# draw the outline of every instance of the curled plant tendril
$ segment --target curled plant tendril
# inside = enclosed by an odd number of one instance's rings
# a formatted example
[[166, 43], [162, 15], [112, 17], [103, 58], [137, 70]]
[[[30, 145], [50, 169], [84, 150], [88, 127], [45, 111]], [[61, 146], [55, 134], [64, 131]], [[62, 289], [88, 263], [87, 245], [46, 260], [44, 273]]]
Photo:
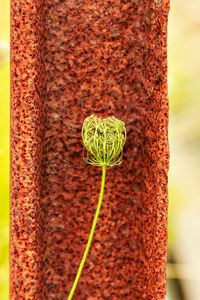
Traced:
[[105, 166], [110, 167], [122, 164], [123, 148], [126, 141], [126, 130], [125, 125], [123, 121], [119, 120], [113, 116], [102, 119], [94, 115], [89, 116], [84, 121], [82, 129], [82, 136], [83, 142], [87, 152], [83, 151], [83, 157], [84, 161], [95, 166]]

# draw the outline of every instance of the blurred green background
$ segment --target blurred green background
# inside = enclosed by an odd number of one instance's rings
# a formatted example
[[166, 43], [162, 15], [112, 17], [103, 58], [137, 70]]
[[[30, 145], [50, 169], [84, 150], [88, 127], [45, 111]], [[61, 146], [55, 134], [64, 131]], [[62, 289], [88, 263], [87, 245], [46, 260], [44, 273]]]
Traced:
[[9, 276], [8, 267], [8, 239], [9, 231], [8, 227], [9, 217], [9, 0], [0, 0], [0, 99], [1, 97], [0, 106], [0, 300], [8, 300], [8, 280]]
[[[200, 198], [199, 194], [200, 172], [199, 164], [200, 160], [200, 104], [199, 100], [200, 90], [200, 60], [199, 56], [200, 48], [200, 0], [174, 0], [171, 4], [171, 10], [169, 18], [168, 37], [168, 74], [170, 109], [169, 135], [171, 156], [169, 178], [169, 238], [168, 247], [169, 251], [168, 272], [168, 300], [200, 300], [200, 265], [199, 261], [200, 245]], [[9, 194], [9, 0], [0, 0], [0, 94], [1, 98], [0, 107], [0, 221], [0, 300], [8, 300], [8, 242]]]

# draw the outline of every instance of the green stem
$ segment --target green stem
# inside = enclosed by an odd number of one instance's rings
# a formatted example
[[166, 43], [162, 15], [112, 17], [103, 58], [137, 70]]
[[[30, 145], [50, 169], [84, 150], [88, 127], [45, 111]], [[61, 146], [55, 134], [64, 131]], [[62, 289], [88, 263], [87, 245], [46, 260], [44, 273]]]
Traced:
[[105, 181], [106, 173], [106, 166], [102, 166], [102, 178], [100, 194], [98, 203], [95, 215], [93, 222], [92, 227], [90, 234], [85, 251], [81, 262], [76, 276], [75, 280], [68, 298], [68, 300], [71, 300], [75, 291], [80, 276], [89, 250], [92, 240], [94, 234], [95, 228], [100, 210], [103, 197]]

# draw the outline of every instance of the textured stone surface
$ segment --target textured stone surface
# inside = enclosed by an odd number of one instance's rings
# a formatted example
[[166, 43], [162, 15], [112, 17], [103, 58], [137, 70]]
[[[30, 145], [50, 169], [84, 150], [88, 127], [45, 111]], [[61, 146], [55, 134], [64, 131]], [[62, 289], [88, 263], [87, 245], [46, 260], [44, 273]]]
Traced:
[[86, 165], [82, 159], [81, 129], [84, 118], [94, 113], [100, 116], [115, 116], [126, 123], [127, 131], [127, 140], [122, 166], [112, 168], [107, 171], [105, 194], [91, 249], [73, 299], [81, 300], [108, 299], [165, 299], [166, 286], [167, 224], [167, 193], [168, 149], [167, 129], [168, 124], [167, 73], [167, 21], [169, 6], [168, 0], [97, 0], [11, 0], [11, 162], [10, 237], [10, 299], [67, 299], [85, 248], [98, 200], [101, 178], [101, 168]]

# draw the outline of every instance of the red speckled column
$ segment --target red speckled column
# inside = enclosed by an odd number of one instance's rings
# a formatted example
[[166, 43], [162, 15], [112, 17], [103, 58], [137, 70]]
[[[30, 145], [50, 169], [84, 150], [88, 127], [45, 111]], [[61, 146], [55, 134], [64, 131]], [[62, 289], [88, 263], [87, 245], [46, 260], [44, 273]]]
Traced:
[[169, 7], [169, 0], [11, 0], [11, 149], [10, 222], [10, 299], [54, 299], [59, 300], [67, 298], [71, 288], [87, 242], [97, 204], [101, 180], [101, 168], [91, 166], [84, 163], [82, 157], [81, 129], [84, 118], [94, 113], [100, 116], [114, 116], [126, 122], [127, 136], [123, 164], [119, 167], [113, 167], [107, 171], [105, 194], [92, 245], [77, 288], [73, 300], [118, 299], [146, 299], [150, 300], [165, 299], [166, 289], [167, 225], [167, 178], [169, 153], [167, 132], [168, 128], [167, 71], [167, 22]]

